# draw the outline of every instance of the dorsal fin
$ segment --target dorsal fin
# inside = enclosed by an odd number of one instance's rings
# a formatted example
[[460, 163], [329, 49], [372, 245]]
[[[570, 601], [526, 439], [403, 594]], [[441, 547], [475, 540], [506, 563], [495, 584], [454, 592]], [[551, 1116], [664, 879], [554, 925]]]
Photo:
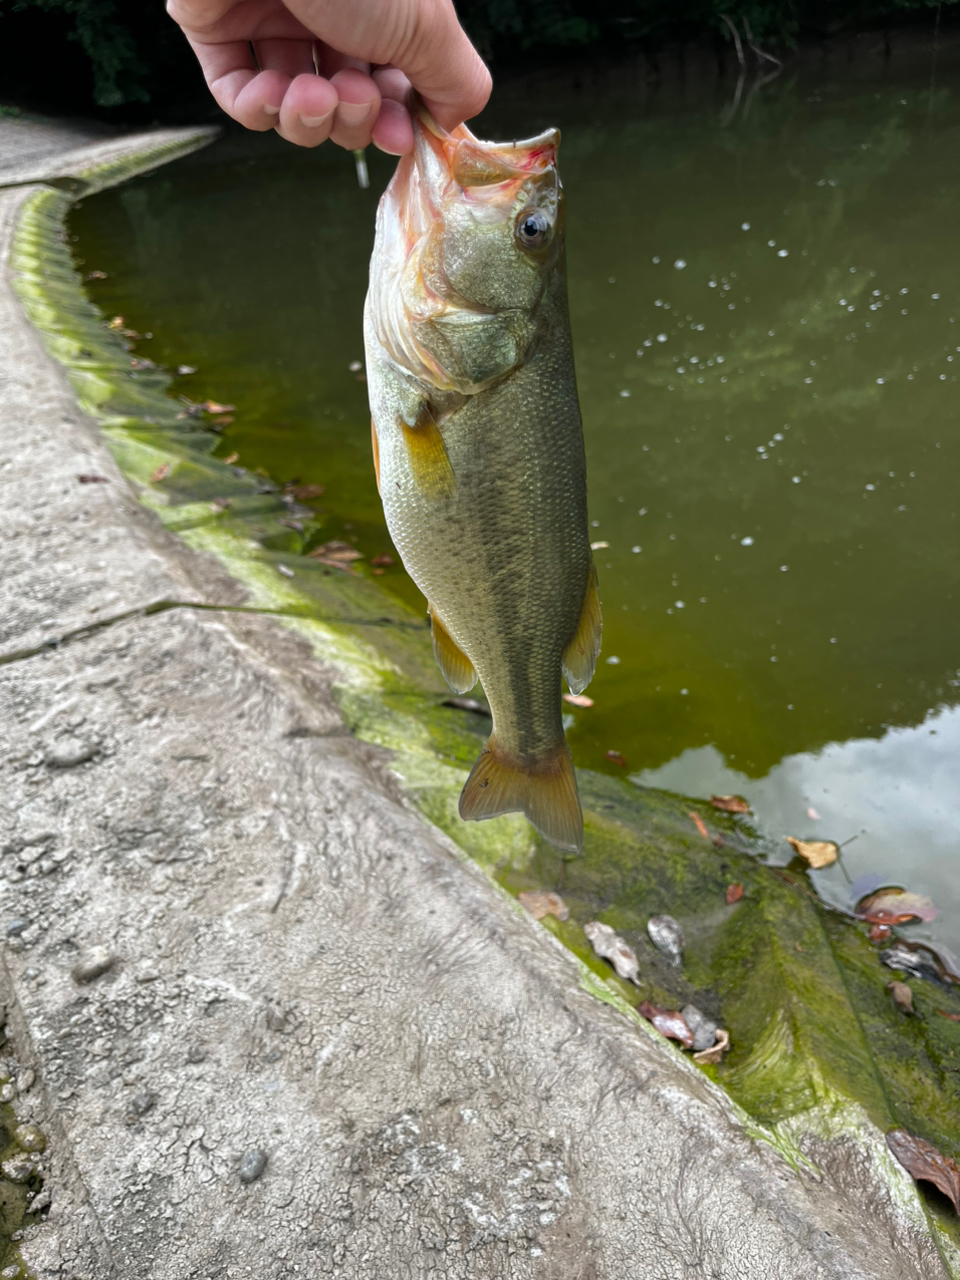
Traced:
[[433, 644], [436, 660], [447, 683], [455, 693], [462, 694], [472, 689], [477, 682], [478, 676], [471, 662], [453, 640], [431, 604], [428, 607], [431, 619]]
[[564, 651], [562, 661], [563, 671], [571, 692], [580, 693], [591, 680], [600, 650], [602, 625], [596, 569], [592, 562], [582, 609], [576, 632]]

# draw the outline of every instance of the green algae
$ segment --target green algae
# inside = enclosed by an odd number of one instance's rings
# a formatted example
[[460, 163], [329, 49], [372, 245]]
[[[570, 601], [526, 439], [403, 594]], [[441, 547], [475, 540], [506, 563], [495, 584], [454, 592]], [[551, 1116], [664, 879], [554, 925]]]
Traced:
[[[728, 1028], [733, 1046], [726, 1062], [701, 1069], [730, 1094], [750, 1131], [802, 1168], [804, 1134], [865, 1132], [861, 1116], [881, 1130], [901, 1124], [960, 1156], [960, 1027], [938, 1011], [960, 1013], [960, 992], [914, 983], [917, 1017], [908, 1020], [893, 1004], [886, 987], [890, 976], [857, 923], [827, 908], [812, 892], [806, 872], [766, 867], [756, 857], [762, 845], [748, 822], [691, 799], [580, 770], [586, 837], [582, 855], [559, 854], [516, 816], [468, 825], [457, 817], [457, 793], [487, 731], [484, 716], [444, 705], [448, 693], [436, 670], [424, 619], [365, 575], [330, 570], [305, 554], [324, 525], [266, 479], [213, 457], [218, 442], [191, 408], [172, 398], [172, 377], [133, 359], [127, 346], [84, 295], [61, 230], [71, 197], [51, 188], [30, 196], [24, 207], [11, 261], [23, 306], [70, 377], [81, 407], [100, 424], [110, 449], [143, 503], [190, 547], [215, 557], [247, 591], [247, 607], [271, 612], [306, 639], [335, 674], [335, 691], [346, 722], [358, 736], [390, 751], [393, 771], [418, 809], [511, 894], [545, 886], [561, 893], [571, 912], [565, 923], [548, 917], [542, 925], [580, 961], [580, 985], [654, 1035], [635, 1010], [643, 998], [673, 1009], [691, 1001]], [[622, 982], [590, 946], [582, 927], [593, 918], [612, 925], [640, 957], [641, 987]], [[667, 912], [679, 919], [687, 940], [683, 966], [674, 968], [650, 943], [645, 928], [650, 915]], [[930, 1222], [947, 1258], [956, 1226], [932, 1209]], [[727, 905], [725, 892], [732, 882], [744, 886], [742, 899]], [[710, 829], [704, 839], [693, 814]]]

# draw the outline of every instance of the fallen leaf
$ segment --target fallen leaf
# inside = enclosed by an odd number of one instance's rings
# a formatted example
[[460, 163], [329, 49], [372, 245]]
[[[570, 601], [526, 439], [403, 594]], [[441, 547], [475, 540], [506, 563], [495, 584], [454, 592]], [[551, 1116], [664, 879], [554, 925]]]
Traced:
[[211, 419], [211, 425], [218, 427], [225, 427], [231, 425], [235, 420], [232, 415], [226, 414]]
[[905, 1012], [911, 1014], [914, 1012], [913, 1001], [913, 994], [911, 988], [906, 984], [895, 980], [888, 983], [887, 986], [890, 991], [895, 1004]]
[[736, 795], [711, 795], [710, 802], [714, 807], [725, 812], [738, 813], [745, 813], [750, 811], [750, 805], [743, 797]]
[[937, 910], [931, 900], [925, 896], [909, 892], [899, 887], [888, 887], [871, 894], [859, 901], [854, 909], [857, 916], [871, 924], [889, 926], [906, 923], [913, 920], [931, 921], [937, 916]]
[[886, 941], [891, 935], [892, 930], [890, 926], [885, 924], [872, 924], [867, 935], [872, 942], [879, 942]]
[[595, 541], [590, 544], [592, 550], [596, 550], [609, 548], [610, 545], [608, 541]]
[[626, 758], [621, 752], [611, 749], [606, 751], [605, 755], [607, 759], [624, 768], [627, 764]]
[[681, 965], [684, 945], [684, 936], [680, 925], [676, 919], [666, 913], [650, 917], [647, 923], [647, 932], [654, 947], [676, 967]]
[[692, 820], [701, 836], [705, 838], [709, 838], [709, 831], [701, 816], [694, 812], [690, 812], [689, 816]]
[[820, 820], [821, 816], [816, 809], [812, 807], [808, 807], [807, 811], [807, 817], [812, 820], [816, 821]]
[[219, 415], [232, 413], [236, 407], [235, 405], [223, 404], [209, 399], [199, 403], [199, 408], [210, 414]]
[[325, 486], [317, 484], [303, 484], [301, 485], [292, 485], [287, 487], [286, 491], [299, 501], [308, 501], [316, 498], [322, 495], [325, 491]]
[[703, 1065], [720, 1063], [723, 1055], [730, 1047], [730, 1035], [724, 1028], [718, 1028], [716, 1043], [709, 1048], [693, 1055], [693, 1061]]
[[490, 717], [491, 713], [488, 706], [473, 698], [461, 697], [452, 697], [444, 700], [441, 705], [479, 714]]
[[552, 915], [561, 921], [566, 921], [570, 914], [569, 909], [558, 894], [548, 891], [540, 890], [536, 891], [525, 891], [518, 894], [518, 900], [525, 909], [538, 920], [548, 915]]
[[238, 452], [234, 451], [223, 460], [226, 465], [232, 465], [236, 463], [239, 457]]
[[941, 1009], [937, 1011], [939, 1015], [949, 1020], [960, 1023], [960, 1013], [953, 1013]]
[[125, 324], [124, 316], [119, 315], [114, 317], [107, 323], [107, 327], [112, 330], [117, 330], [123, 328]]
[[172, 463], [166, 462], [157, 467], [150, 476], [152, 483], [160, 483], [168, 477], [172, 468]]
[[894, 1129], [886, 1134], [887, 1146], [897, 1160], [915, 1180], [931, 1182], [951, 1201], [956, 1211], [960, 1214], [960, 1168], [956, 1161], [944, 1155], [932, 1144], [901, 1129]]
[[609, 926], [597, 921], [592, 921], [584, 925], [584, 932], [597, 955], [610, 961], [618, 975], [622, 978], [639, 986], [639, 963], [635, 953], [624, 940]]
[[569, 704], [581, 708], [589, 708], [594, 706], [594, 700], [583, 694], [575, 694], [567, 692], [562, 694], [562, 699]]
[[677, 1040], [686, 1048], [692, 1048], [694, 1041], [693, 1033], [680, 1013], [662, 1009], [645, 1000], [638, 1007], [638, 1012], [651, 1023], [659, 1033], [665, 1037]]
[[837, 860], [839, 849], [838, 845], [832, 841], [804, 841], [788, 836], [786, 840], [802, 858], [806, 860], [813, 869], [819, 869], [832, 864]]
[[370, 562], [372, 566], [381, 567], [390, 567], [394, 565], [395, 561], [393, 557], [385, 552], [372, 558]]
[[362, 554], [354, 547], [347, 543], [335, 540], [316, 547], [306, 554], [311, 557], [330, 567], [337, 568], [347, 572], [353, 572], [350, 566], [352, 562], [362, 559]]
[[78, 482], [82, 484], [109, 483], [108, 478], [97, 474], [79, 474], [77, 477]]
[[731, 883], [727, 888], [725, 898], [727, 905], [731, 905], [737, 902], [743, 897], [744, 887], [741, 883]]

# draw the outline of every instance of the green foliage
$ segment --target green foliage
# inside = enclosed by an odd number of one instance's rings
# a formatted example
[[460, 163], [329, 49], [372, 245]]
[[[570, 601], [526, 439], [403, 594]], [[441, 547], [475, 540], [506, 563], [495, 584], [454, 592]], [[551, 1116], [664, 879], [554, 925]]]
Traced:
[[138, 48], [129, 22], [124, 18], [119, 0], [15, 0], [13, 12], [33, 9], [65, 15], [70, 21], [69, 39], [78, 43], [89, 61], [93, 76], [93, 96], [97, 106], [114, 107], [123, 103], [148, 101], [150, 96], [145, 84], [149, 54], [145, 48]]

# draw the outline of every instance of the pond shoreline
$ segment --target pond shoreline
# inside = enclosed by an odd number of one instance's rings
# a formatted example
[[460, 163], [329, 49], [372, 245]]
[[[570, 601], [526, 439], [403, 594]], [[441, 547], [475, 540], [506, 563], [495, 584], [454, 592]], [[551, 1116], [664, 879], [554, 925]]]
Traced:
[[[81, 414], [5, 286], [3, 321], [20, 364], [1, 416], [18, 494], [9, 519], [23, 540], [3, 671], [14, 694], [2, 726], [21, 767], [10, 786], [20, 839], [56, 814], [68, 857], [55, 873], [7, 880], [6, 897], [30, 922], [5, 955], [26, 1053], [36, 1053], [41, 1083], [22, 1100], [51, 1135], [51, 1216], [29, 1230], [23, 1254], [37, 1275], [55, 1274], [66, 1257], [78, 1274], [179, 1276], [187, 1265], [223, 1264], [232, 1275], [274, 1275], [278, 1248], [314, 1273], [326, 1257], [342, 1276], [378, 1276], [432, 1253], [422, 1226], [447, 1205], [446, 1274], [474, 1276], [468, 1185], [480, 1186], [484, 1275], [575, 1276], [588, 1246], [601, 1275], [624, 1257], [671, 1256], [693, 1274], [683, 1234], [693, 1220], [716, 1265], [773, 1276], [950, 1276], [951, 1245], [927, 1224], [912, 1185], [886, 1155], [878, 1129], [827, 1092], [816, 1140], [809, 1125], [763, 1131], [631, 1012], [623, 997], [510, 904], [448, 839], [464, 732], [422, 730], [441, 690], [401, 628], [383, 626], [383, 598], [374, 585], [317, 573], [310, 599], [351, 624], [329, 627], [303, 608], [301, 564], [290, 587], [290, 558], [244, 548], [242, 514], [256, 508], [260, 524], [286, 513], [281, 498], [209, 457], [209, 442], [176, 419], [138, 423], [145, 401], [156, 407], [150, 371], [129, 386], [126, 413], [109, 409], [124, 351], [91, 311], [77, 322], [78, 283], [58, 258], [58, 235], [70, 195], [34, 182], [3, 193], [5, 234], [17, 225], [13, 262], [19, 291], [100, 429]], [[482, 866], [530, 844], [520, 822], [467, 829], [462, 842]], [[424, 1161], [432, 1162], [424, 1200], [393, 1217], [385, 1205]], [[96, 163], [57, 165], [57, 185], [99, 181]], [[104, 948], [111, 962], [90, 980], [70, 977], [93, 947]], [[538, 1201], [511, 1203], [507, 1187], [545, 1177]], [[841, 1176], [855, 1222], [835, 1210], [830, 1176]], [[403, 802], [396, 774], [438, 826], [430, 827]], [[374, 1213], [350, 1199], [358, 1162]], [[135, 139], [124, 167], [112, 155], [111, 180], [137, 167]], [[210, 510], [229, 478], [232, 517]], [[538, 1134], [535, 1148], [506, 1150], [520, 1132]], [[342, 1027], [355, 1028], [352, 1054], [335, 1048]], [[618, 1092], [637, 1101], [626, 1113], [606, 1100]], [[827, 1183], [805, 1176], [813, 1152]], [[449, 1115], [451, 1098], [481, 1126]]]

